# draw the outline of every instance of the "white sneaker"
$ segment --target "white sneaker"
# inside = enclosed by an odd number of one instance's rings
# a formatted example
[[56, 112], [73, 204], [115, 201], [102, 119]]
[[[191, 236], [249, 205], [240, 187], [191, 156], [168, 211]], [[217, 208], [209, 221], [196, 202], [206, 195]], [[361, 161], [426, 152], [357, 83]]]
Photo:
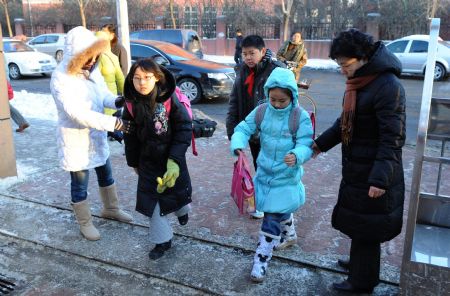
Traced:
[[250, 214], [252, 218], [256, 219], [260, 219], [264, 218], [264, 212], [261, 212], [256, 210], [255, 212]]

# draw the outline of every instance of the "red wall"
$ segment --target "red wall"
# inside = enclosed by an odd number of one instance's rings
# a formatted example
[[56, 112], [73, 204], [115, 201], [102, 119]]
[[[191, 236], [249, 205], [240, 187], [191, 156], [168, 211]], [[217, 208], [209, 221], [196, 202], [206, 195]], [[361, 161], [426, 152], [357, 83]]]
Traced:
[[[220, 48], [217, 45], [217, 39], [203, 39], [202, 42], [203, 50], [204, 54], [215, 55], [221, 55], [234, 56], [235, 39], [225, 39], [225, 49]], [[308, 52], [308, 57], [318, 59], [328, 59], [329, 49], [331, 42], [330, 40], [305, 40], [306, 46]], [[271, 49], [275, 53], [277, 52], [283, 42], [278, 39], [265, 39], [266, 47]]]

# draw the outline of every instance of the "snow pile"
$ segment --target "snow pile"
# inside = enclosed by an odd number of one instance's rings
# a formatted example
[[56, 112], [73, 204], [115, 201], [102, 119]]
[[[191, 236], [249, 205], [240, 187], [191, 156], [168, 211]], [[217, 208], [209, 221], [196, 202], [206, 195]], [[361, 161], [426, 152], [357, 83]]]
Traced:
[[19, 111], [26, 119], [31, 118], [53, 121], [57, 121], [57, 116], [56, 107], [53, 98], [51, 94], [47, 94], [29, 93], [25, 90], [23, 90], [18, 92], [14, 91], [14, 98], [11, 102], [12, 105], [19, 110]]

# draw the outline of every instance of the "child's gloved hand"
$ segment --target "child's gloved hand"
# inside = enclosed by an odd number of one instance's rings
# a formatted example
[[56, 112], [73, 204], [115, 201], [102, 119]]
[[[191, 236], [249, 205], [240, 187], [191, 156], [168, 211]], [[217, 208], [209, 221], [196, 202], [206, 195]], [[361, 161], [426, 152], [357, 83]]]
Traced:
[[166, 188], [170, 188], [174, 186], [176, 181], [179, 176], [179, 167], [177, 163], [171, 159], [168, 159], [167, 166], [167, 170], [163, 177], [164, 178], [158, 178], [157, 181], [158, 182], [157, 191], [158, 193], [162, 193]]
[[296, 164], [297, 160], [295, 154], [291, 153], [288, 153], [284, 158], [284, 162], [285, 162], [287, 166], [294, 166]]
[[158, 177], [157, 178], [157, 184], [158, 182], [157, 188], [157, 192], [161, 194], [162, 193], [167, 189], [167, 186], [164, 185], [163, 180], [162, 178]]

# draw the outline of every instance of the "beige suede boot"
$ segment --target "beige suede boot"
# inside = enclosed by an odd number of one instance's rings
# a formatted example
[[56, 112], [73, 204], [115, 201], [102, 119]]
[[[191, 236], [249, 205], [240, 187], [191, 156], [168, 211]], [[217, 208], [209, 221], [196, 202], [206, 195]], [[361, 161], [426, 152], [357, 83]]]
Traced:
[[74, 211], [77, 220], [80, 226], [80, 230], [83, 236], [88, 240], [96, 241], [100, 239], [100, 235], [98, 231], [95, 227], [92, 222], [92, 218], [88, 202], [86, 200], [76, 203], [72, 203], [72, 207]]
[[119, 205], [117, 193], [115, 184], [105, 187], [100, 187], [100, 195], [104, 206], [100, 216], [107, 218], [118, 220], [124, 222], [131, 222], [132, 218], [130, 215], [119, 209]]

